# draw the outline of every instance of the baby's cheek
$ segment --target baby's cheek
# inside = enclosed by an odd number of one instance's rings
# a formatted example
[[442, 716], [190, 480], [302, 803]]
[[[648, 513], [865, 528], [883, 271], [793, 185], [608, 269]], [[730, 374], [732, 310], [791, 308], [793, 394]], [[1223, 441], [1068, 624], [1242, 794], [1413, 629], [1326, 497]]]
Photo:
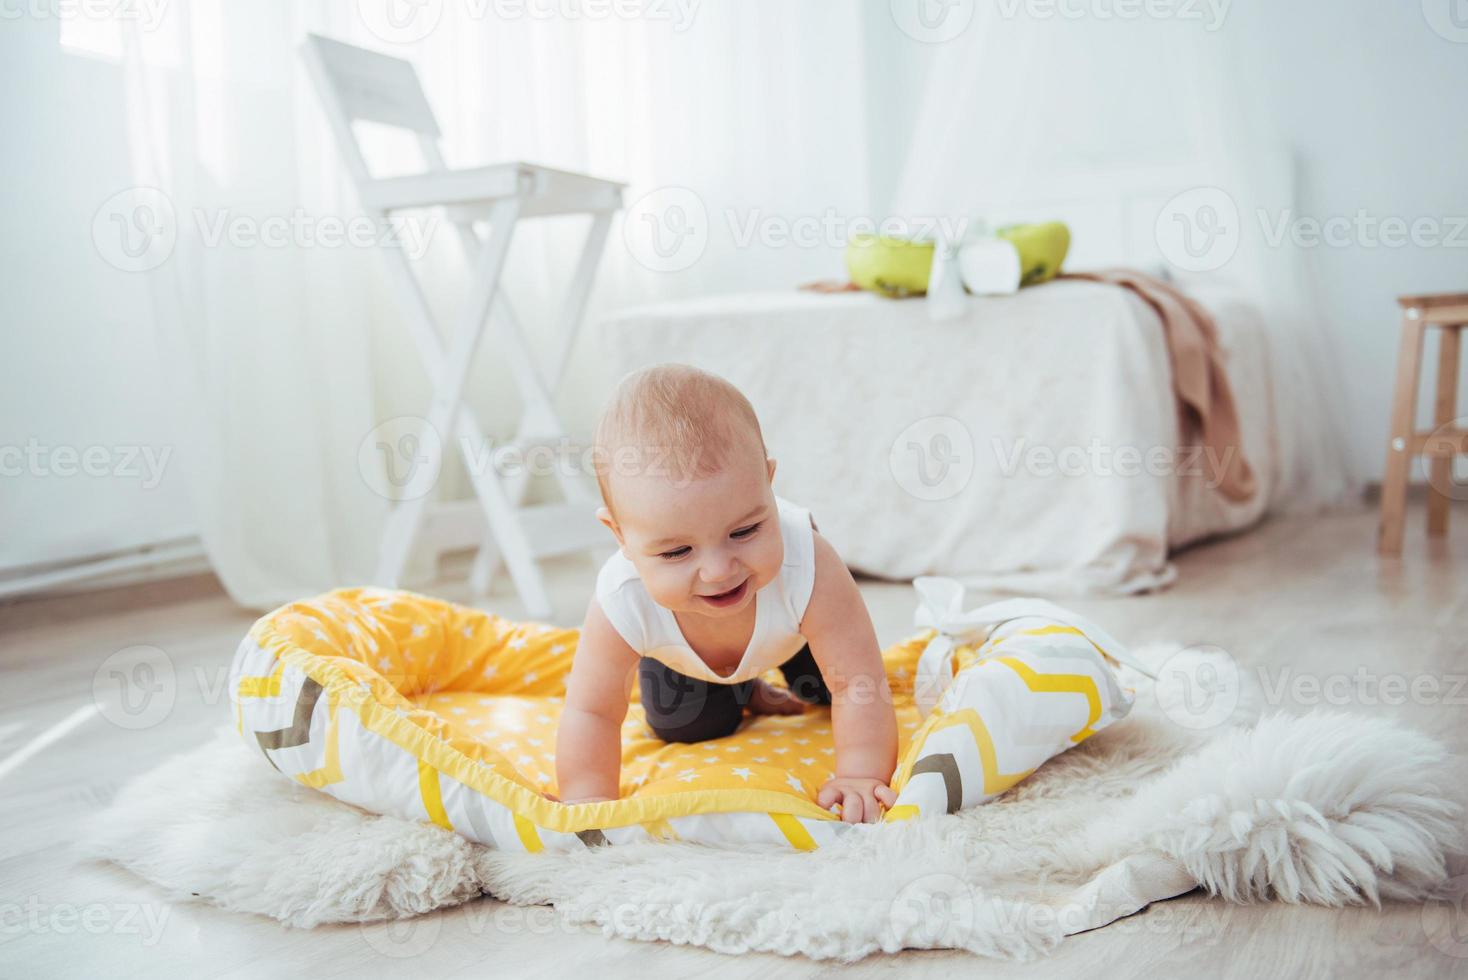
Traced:
[[651, 570], [643, 575], [643, 582], [654, 602], [666, 607], [680, 603], [686, 596], [688, 590], [680, 575], [672, 569], [660, 569]]
[[778, 538], [774, 538], [761, 549], [760, 560], [759, 577], [766, 583], [773, 580], [780, 570], [783, 559], [783, 544]]

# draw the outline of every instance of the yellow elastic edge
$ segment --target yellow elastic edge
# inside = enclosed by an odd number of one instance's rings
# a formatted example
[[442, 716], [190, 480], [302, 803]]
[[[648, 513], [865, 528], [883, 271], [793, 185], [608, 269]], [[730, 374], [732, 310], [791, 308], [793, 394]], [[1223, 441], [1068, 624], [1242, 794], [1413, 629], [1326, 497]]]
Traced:
[[903, 804], [894, 807], [887, 812], [885, 816], [885, 822], [895, 822], [908, 820], [919, 816], [920, 810], [918, 806], [911, 804]]
[[448, 817], [442, 801], [441, 789], [437, 771], [419, 759], [418, 764], [418, 778], [421, 798], [426, 812], [430, 820], [435, 824], [450, 831], [454, 829]]
[[[322, 685], [334, 705], [339, 702], [354, 711], [363, 727], [466, 786], [486, 796], [540, 828], [563, 833], [639, 824], [708, 812], [739, 812], [790, 813], [810, 819], [833, 821], [840, 819], [810, 800], [779, 791], [754, 789], [727, 789], [687, 792], [571, 806], [548, 800], [538, 792], [486, 768], [449, 743], [371, 699], [351, 674], [324, 656], [313, 655], [268, 630], [262, 630], [256, 641], [289, 666], [301, 670]], [[306, 783], [318, 787], [341, 778], [338, 770], [334, 777]], [[308, 776], [319, 778], [325, 768]], [[334, 762], [334, 745], [327, 749]], [[307, 775], [296, 777], [305, 783]]]
[[807, 829], [801, 824], [797, 818], [787, 813], [770, 813], [769, 816], [791, 845], [798, 850], [808, 851], [817, 849], [817, 845]]

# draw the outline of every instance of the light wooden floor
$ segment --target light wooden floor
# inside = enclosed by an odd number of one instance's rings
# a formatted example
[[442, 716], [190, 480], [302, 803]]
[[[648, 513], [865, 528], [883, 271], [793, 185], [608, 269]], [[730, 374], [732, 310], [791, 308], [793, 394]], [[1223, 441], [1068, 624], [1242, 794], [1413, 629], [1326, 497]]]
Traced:
[[[75, 865], [65, 850], [79, 817], [103, 807], [121, 782], [197, 741], [229, 714], [221, 683], [236, 643], [254, 618], [226, 600], [208, 580], [191, 580], [0, 608], [0, 976], [332, 976], [423, 975], [711, 977], [724, 976], [808, 977], [828, 974], [946, 976], [958, 971], [999, 975], [1094, 976], [1180, 975], [1279, 976], [1468, 976], [1468, 909], [1438, 908], [1433, 915], [1455, 915], [1456, 957], [1430, 942], [1419, 907], [1334, 911], [1279, 906], [1233, 907], [1192, 895], [1067, 943], [1050, 959], [1030, 965], [994, 963], [955, 953], [921, 952], [873, 958], [853, 967], [768, 956], [727, 957], [696, 949], [604, 939], [598, 932], [562, 929], [550, 913], [525, 916], [489, 900], [442, 914], [437, 932], [408, 958], [395, 957], [388, 926], [287, 931], [268, 921], [163, 900], [142, 883], [114, 869]], [[1277, 522], [1245, 535], [1196, 548], [1180, 556], [1181, 583], [1160, 595], [1069, 602], [1130, 643], [1169, 639], [1222, 645], [1281, 694], [1279, 708], [1306, 711], [1295, 677], [1364, 676], [1345, 708], [1385, 714], [1418, 725], [1468, 752], [1468, 511], [1459, 507], [1451, 539], [1428, 547], [1417, 507], [1403, 560], [1382, 562], [1374, 555], [1374, 514], [1366, 509], [1313, 521]], [[141, 643], [164, 650], [178, 680], [172, 708], [158, 724], [132, 731], [94, 715], [6, 773], [4, 762], [34, 738], [93, 702], [93, 684], [109, 654]], [[910, 586], [866, 581], [863, 586], [884, 644], [908, 634], [913, 601]], [[568, 560], [554, 571], [555, 594], [571, 623], [589, 595], [593, 568], [586, 560]], [[1402, 704], [1377, 704], [1375, 683], [1390, 675], [1437, 678], [1439, 693]], [[514, 617], [517, 603], [502, 594], [490, 606]]]

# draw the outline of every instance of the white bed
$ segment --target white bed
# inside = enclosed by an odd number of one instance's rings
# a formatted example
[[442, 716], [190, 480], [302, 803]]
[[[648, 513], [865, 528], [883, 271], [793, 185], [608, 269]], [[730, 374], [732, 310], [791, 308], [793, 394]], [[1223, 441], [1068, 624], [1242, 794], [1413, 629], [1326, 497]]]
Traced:
[[683, 361], [721, 374], [745, 391], [760, 416], [770, 452], [778, 460], [775, 491], [812, 509], [820, 528], [854, 570], [904, 580], [923, 573], [949, 575], [981, 588], [1047, 593], [1132, 592], [1163, 586], [1175, 578], [1168, 551], [1210, 535], [1245, 528], [1261, 519], [1283, 483], [1267, 336], [1257, 312], [1221, 288], [1190, 288], [1216, 316], [1249, 455], [1261, 492], [1245, 504], [1232, 504], [1206, 486], [1204, 471], [1181, 456], [1163, 460], [1179, 443], [1179, 422], [1161, 327], [1153, 310], [1127, 291], [1091, 282], [1059, 281], [1001, 298], [971, 298], [964, 318], [932, 323], [921, 300], [894, 301], [868, 294], [824, 295], [791, 291], [725, 296], [632, 309], [602, 322], [603, 349], [617, 373], [660, 361]]

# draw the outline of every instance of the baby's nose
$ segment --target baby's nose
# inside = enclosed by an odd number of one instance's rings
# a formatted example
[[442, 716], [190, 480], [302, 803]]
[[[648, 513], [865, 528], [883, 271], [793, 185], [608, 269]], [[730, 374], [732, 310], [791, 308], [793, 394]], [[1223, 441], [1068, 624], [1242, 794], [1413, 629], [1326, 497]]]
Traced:
[[700, 567], [700, 576], [705, 583], [712, 584], [720, 584], [726, 582], [736, 574], [738, 570], [737, 562], [732, 555], [720, 555], [711, 557]]

